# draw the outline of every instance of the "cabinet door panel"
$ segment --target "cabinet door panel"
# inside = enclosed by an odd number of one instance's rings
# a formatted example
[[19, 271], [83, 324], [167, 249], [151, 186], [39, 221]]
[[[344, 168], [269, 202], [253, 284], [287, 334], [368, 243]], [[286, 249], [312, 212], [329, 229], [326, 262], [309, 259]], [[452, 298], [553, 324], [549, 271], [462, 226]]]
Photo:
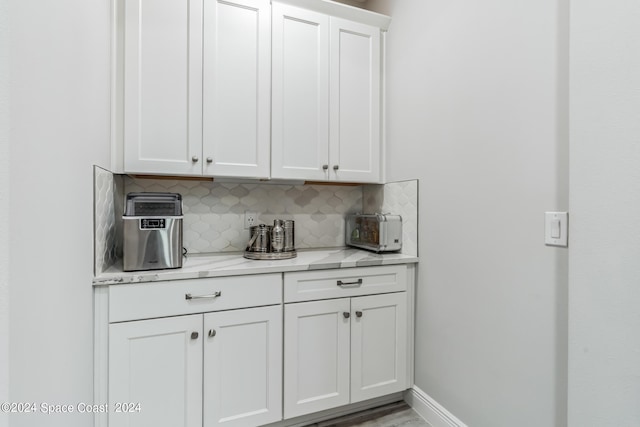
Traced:
[[204, 426], [235, 426], [260, 425], [278, 421], [282, 418], [282, 309], [279, 305], [274, 306], [205, 314], [204, 380]]
[[[332, 179], [347, 181], [375, 182], [380, 180], [380, 65], [380, 30], [374, 27], [332, 17], [331, 22], [331, 81], [330, 92], [331, 96], [330, 141], [330, 171]], [[336, 171], [333, 166], [339, 166]]]
[[398, 293], [352, 298], [351, 345], [351, 399], [352, 403], [395, 392], [401, 391], [407, 388], [406, 379], [406, 357], [407, 335], [406, 292]]
[[124, 71], [125, 84], [124, 105], [124, 167], [126, 172], [166, 174], [202, 174], [201, 162], [192, 162], [192, 156], [201, 156], [201, 142], [202, 58], [201, 54], [202, 22], [202, 0], [170, 0], [161, 2], [150, 0], [129, 0], [125, 2], [124, 39], [125, 50]]
[[270, 41], [271, 25], [269, 0], [205, 0], [204, 11], [204, 83], [203, 116], [203, 151], [205, 175], [258, 177], [268, 177], [270, 162], [270, 94], [271, 90], [270, 53]]
[[[202, 425], [202, 315], [191, 315], [178, 317], [111, 324], [109, 330], [109, 427], [127, 426], [146, 427], [196, 427]], [[126, 413], [115, 412], [116, 404], [123, 402], [140, 403], [140, 411]], [[194, 332], [199, 336], [192, 338]]]
[[328, 163], [329, 91], [329, 16], [291, 6], [274, 3], [273, 8], [273, 31], [272, 46], [273, 52], [272, 107], [272, 177], [324, 180], [329, 179], [328, 170], [324, 170], [322, 166]]
[[285, 382], [284, 405], [285, 419], [330, 408], [349, 403], [349, 319], [344, 317], [343, 313], [350, 313], [350, 302], [348, 298], [334, 300], [299, 303], [285, 305]]

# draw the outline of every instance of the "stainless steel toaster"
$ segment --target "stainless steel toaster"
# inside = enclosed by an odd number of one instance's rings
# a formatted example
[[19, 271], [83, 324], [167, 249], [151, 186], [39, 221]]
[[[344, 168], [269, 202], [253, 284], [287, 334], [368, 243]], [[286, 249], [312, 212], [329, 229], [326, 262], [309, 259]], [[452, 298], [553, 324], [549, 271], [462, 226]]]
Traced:
[[356, 214], [347, 216], [346, 225], [346, 232], [345, 241], [347, 245], [377, 252], [388, 252], [399, 251], [402, 247], [402, 219], [400, 215], [380, 214]]
[[178, 268], [182, 267], [183, 251], [183, 231], [182, 198], [180, 194], [172, 193], [142, 192], [144, 193], [127, 193], [123, 223], [124, 234], [123, 243], [123, 271], [134, 271]]

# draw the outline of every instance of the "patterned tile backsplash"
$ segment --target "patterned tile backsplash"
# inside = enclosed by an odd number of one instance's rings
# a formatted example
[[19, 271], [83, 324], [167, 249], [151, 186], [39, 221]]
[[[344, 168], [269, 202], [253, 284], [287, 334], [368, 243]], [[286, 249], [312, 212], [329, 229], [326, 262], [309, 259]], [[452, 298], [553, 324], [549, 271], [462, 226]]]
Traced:
[[155, 191], [180, 193], [183, 197], [184, 229], [183, 242], [189, 253], [205, 253], [235, 251], [243, 251], [249, 239], [249, 230], [244, 229], [244, 211], [258, 212], [258, 223], [272, 224], [275, 218], [290, 219], [295, 221], [295, 247], [300, 249], [344, 246], [344, 218], [347, 214], [362, 211], [362, 186], [304, 185], [250, 184], [223, 183], [181, 180], [147, 179], [135, 179], [125, 176], [125, 192]]
[[418, 181], [415, 180], [388, 183], [383, 185], [367, 185], [363, 186], [363, 201], [364, 211], [368, 213], [374, 213], [376, 212], [398, 214], [402, 217], [403, 229], [403, 247], [401, 252], [405, 254], [417, 256], [418, 247], [417, 243], [418, 229]]
[[122, 230], [121, 216], [116, 213], [122, 212], [123, 200], [121, 196], [123, 190], [122, 177], [94, 165], [94, 274], [99, 274], [107, 269], [121, 256], [122, 250], [121, 240]]
[[337, 247], [344, 247], [345, 215], [358, 212], [389, 212], [403, 216], [403, 253], [417, 256], [418, 180], [376, 185], [349, 186], [339, 185], [296, 185], [249, 183], [234, 183], [169, 179], [144, 179], [115, 174], [95, 166], [94, 173], [95, 274], [100, 274], [122, 256], [122, 218], [125, 195], [130, 192], [152, 191], [180, 193], [183, 197], [183, 243], [189, 253], [210, 253], [243, 251], [249, 238], [249, 230], [244, 229], [244, 215], [246, 210], [258, 213], [258, 223], [272, 224], [275, 218], [295, 220], [295, 245], [297, 249]]

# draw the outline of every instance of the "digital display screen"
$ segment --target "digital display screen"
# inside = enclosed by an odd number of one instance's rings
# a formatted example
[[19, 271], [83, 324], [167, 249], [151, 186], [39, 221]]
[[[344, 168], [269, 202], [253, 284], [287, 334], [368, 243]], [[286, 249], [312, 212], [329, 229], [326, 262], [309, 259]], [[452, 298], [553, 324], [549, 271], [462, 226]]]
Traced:
[[164, 229], [166, 224], [165, 223], [165, 219], [163, 218], [143, 218], [145, 219], [140, 219], [140, 229]]

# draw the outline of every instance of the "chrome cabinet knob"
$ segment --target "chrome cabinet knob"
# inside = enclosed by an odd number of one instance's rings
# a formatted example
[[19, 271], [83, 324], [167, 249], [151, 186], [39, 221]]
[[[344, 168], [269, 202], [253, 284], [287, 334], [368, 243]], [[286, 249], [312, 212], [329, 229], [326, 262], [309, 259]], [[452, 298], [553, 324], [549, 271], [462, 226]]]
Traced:
[[216, 330], [214, 329], [210, 329], [208, 332], [208, 336], [210, 337], [214, 337], [216, 334]]
[[343, 312], [343, 315], [345, 319], [348, 319], [350, 317], [350, 313], [348, 312]]
[[328, 171], [329, 166], [328, 164], [324, 164], [322, 167], [322, 169], [326, 171], [327, 169]]
[[355, 313], [358, 318], [362, 317], [363, 314], [362, 311], [356, 311], [356, 313]]
[[333, 168], [334, 171], [337, 171], [339, 169], [339, 165], [334, 165]]
[[197, 339], [199, 335], [199, 333], [197, 332], [192, 332], [191, 335], [191, 339]]
[[197, 156], [193, 156], [192, 158], [192, 162], [195, 163], [199, 161], [199, 157]]
[[211, 157], [207, 157], [206, 161], [208, 162], [206, 163], [211, 163], [213, 162], [213, 158]]

